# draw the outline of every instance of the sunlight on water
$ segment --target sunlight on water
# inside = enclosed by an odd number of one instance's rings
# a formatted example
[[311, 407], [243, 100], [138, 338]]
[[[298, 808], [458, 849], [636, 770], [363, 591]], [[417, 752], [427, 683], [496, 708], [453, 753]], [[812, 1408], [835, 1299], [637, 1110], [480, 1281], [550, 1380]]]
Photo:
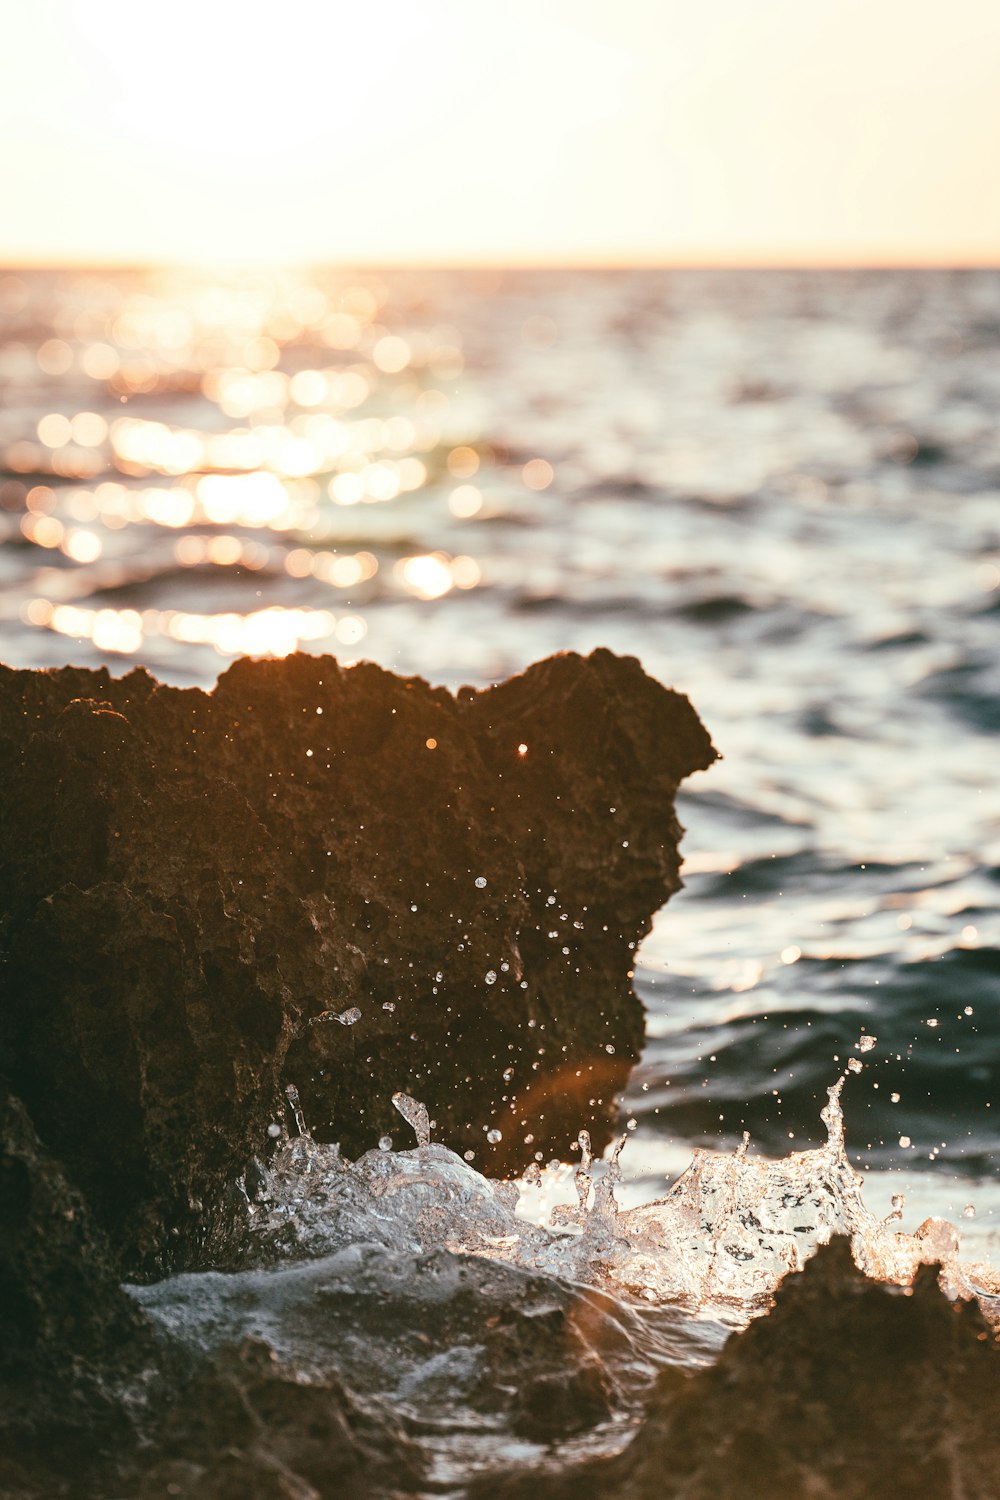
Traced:
[[[416, 1148], [398, 1152], [389, 1141], [352, 1164], [336, 1148], [314, 1143], [302, 1117], [295, 1089], [288, 1090], [298, 1135], [282, 1144], [267, 1170], [261, 1167], [253, 1201], [243, 1192], [247, 1256], [251, 1262], [274, 1254], [319, 1256], [372, 1237], [389, 1247], [471, 1254], [594, 1287], [646, 1304], [674, 1304], [688, 1313], [740, 1321], [767, 1309], [778, 1283], [835, 1234], [849, 1235], [858, 1267], [873, 1279], [908, 1285], [922, 1263], [941, 1262], [943, 1287], [950, 1297], [978, 1297], [986, 1314], [1000, 1320], [1000, 1273], [984, 1264], [967, 1265], [961, 1258], [961, 1231], [945, 1219], [929, 1218], [910, 1234], [899, 1228], [904, 1202], [899, 1195], [888, 1218], [880, 1219], [864, 1205], [864, 1179], [848, 1163], [841, 1097], [846, 1083], [863, 1065], [847, 1068], [831, 1087], [822, 1116], [828, 1136], [824, 1145], [776, 1160], [751, 1156], [749, 1135], [733, 1154], [699, 1151], [662, 1198], [622, 1210], [616, 1196], [627, 1133], [620, 1138], [597, 1174], [587, 1131], [581, 1131], [577, 1166], [554, 1162], [542, 1170], [534, 1162], [519, 1182], [489, 1180], [444, 1146], [431, 1144], [427, 1106], [402, 1093], [392, 1100], [417, 1137]], [[870, 1051], [875, 1039], [861, 1038], [860, 1049]], [[576, 1201], [564, 1201], [569, 1186]]]

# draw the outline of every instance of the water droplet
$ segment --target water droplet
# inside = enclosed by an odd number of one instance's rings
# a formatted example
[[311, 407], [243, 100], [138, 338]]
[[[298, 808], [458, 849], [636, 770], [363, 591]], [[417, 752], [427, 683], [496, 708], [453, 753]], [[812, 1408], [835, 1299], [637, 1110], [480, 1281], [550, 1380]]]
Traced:
[[416, 904], [410, 904], [410, 910], [413, 914], [417, 912], [418, 908]]
[[901, 1095], [897, 1092], [893, 1092], [890, 1096], [890, 1099], [893, 1104], [900, 1102]]
[[392, 1095], [392, 1102], [394, 1106], [415, 1132], [418, 1147], [428, 1146], [430, 1142], [430, 1126], [427, 1108], [423, 1103], [402, 1092], [397, 1092]]
[[615, 1054], [615, 1049], [614, 1045], [609, 1043], [605, 1045], [605, 1049], [606, 1053], [611, 1054]]
[[508, 1067], [503, 1072], [502, 1077], [504, 1082], [510, 1082], [514, 1075], [514, 1071], [513, 1067]]
[[285, 1088], [285, 1093], [293, 1112], [295, 1123], [300, 1136], [308, 1136], [309, 1134], [304, 1118], [299, 1094], [295, 1085], [290, 1083]]
[[281, 1134], [281, 1126], [275, 1123], [270, 1123], [267, 1128], [267, 1135], [272, 1139], [277, 1139]]
[[904, 1149], [909, 1148], [911, 1144], [911, 1138], [907, 1135], [901, 1135], [899, 1138], [899, 1146]]
[[976, 1207], [970, 1203], [964, 1206], [962, 1212], [964, 1217], [971, 1219], [976, 1216]]
[[487, 1131], [487, 1140], [492, 1144], [498, 1144], [502, 1139], [502, 1132], [496, 1128], [492, 1128]]
[[487, 885], [487, 880], [483, 875], [475, 878], [475, 886], [480, 889], [484, 889]]
[[393, 1141], [391, 1136], [384, 1135], [379, 1138], [378, 1145], [379, 1150], [383, 1152], [388, 1152], [392, 1150]]
[[464, 1151], [464, 1159], [468, 1162], [472, 1162], [475, 1157], [475, 1152], [471, 1150]]
[[486, 984], [491, 985], [495, 984], [497, 977], [496, 971], [492, 969], [486, 972], [485, 979]]

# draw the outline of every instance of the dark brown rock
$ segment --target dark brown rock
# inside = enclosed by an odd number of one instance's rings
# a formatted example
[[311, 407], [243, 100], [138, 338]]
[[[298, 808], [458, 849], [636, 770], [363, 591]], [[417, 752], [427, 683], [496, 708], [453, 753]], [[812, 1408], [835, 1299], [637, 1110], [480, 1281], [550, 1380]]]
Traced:
[[1000, 1463], [1000, 1335], [988, 1326], [975, 1303], [948, 1301], [937, 1285], [938, 1267], [922, 1267], [911, 1289], [870, 1281], [855, 1268], [847, 1240], [835, 1240], [781, 1285], [773, 1311], [730, 1339], [717, 1366], [692, 1378], [678, 1393], [675, 1380], [664, 1378], [631, 1445], [617, 1458], [571, 1468], [549, 1478], [536, 1473], [485, 1481], [471, 1492], [480, 1500], [589, 1500], [612, 1495], [627, 1500], [857, 1500], [994, 1500]]
[[[0, 672], [0, 776], [3, 780], [0, 1061], [40, 1134], [132, 1273], [193, 1260], [223, 1189], [262, 1146], [287, 1082], [297, 1084], [310, 1127], [353, 1153], [404, 1129], [390, 1107], [396, 1088], [426, 1099], [441, 1139], [495, 1173], [559, 1147], [584, 1124], [604, 1139], [612, 1101], [640, 1047], [643, 1015], [628, 983], [633, 953], [655, 910], [679, 884], [674, 792], [682, 777], [716, 756], [688, 701], [650, 681], [635, 661], [603, 652], [556, 657], [489, 691], [451, 694], [365, 664], [344, 671], [330, 657], [235, 663], [212, 693], [163, 687], [141, 670], [115, 681], [105, 671]], [[489, 1147], [485, 1130], [500, 1129], [503, 1142]], [[357, 1008], [356, 1025], [335, 1018]]]
[[69, 1187], [58, 1165], [40, 1143], [23, 1107], [0, 1079], [0, 1431], [0, 1494], [59, 1494], [79, 1481], [81, 1473], [93, 1474], [137, 1444], [159, 1386], [158, 1358], [148, 1322], [118, 1284], [109, 1247], [92, 1222], [80, 1195]]
[[136, 1472], [126, 1490], [138, 1500], [324, 1500], [374, 1500], [419, 1491], [425, 1463], [399, 1420], [370, 1401], [360, 1402], [335, 1377], [313, 1373], [307, 1380], [284, 1369], [266, 1342], [248, 1339], [237, 1349], [225, 1351], [199, 1371], [195, 1379], [182, 1390], [160, 1436], [161, 1460]]

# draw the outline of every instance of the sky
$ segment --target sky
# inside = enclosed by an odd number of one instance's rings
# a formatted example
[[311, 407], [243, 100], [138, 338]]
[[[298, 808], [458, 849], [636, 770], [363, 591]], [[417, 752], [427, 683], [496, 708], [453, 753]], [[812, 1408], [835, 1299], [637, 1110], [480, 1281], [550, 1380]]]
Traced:
[[0, 262], [8, 264], [151, 263], [256, 264], [1000, 264], [1000, 0], [502, 0], [238, 0], [176, 0], [161, 6], [129, 0], [33, 0], [7, 12], [5, 76], [0, 102]]

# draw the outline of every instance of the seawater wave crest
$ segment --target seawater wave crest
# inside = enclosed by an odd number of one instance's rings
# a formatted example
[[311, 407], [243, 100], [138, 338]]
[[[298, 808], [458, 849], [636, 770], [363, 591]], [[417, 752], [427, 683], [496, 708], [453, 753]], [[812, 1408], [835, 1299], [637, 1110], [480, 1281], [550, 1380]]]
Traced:
[[[431, 1143], [429, 1112], [421, 1102], [399, 1093], [393, 1101], [418, 1138], [414, 1149], [394, 1151], [388, 1137], [354, 1163], [311, 1137], [291, 1089], [298, 1136], [284, 1139], [267, 1169], [259, 1165], [239, 1189], [246, 1234], [239, 1258], [243, 1264], [334, 1254], [349, 1244], [369, 1243], [412, 1253], [441, 1252], [477, 1256], [650, 1304], [674, 1303], [690, 1311], [739, 1322], [767, 1308], [780, 1280], [836, 1234], [849, 1235], [857, 1267], [872, 1278], [907, 1286], [921, 1264], [941, 1262], [941, 1287], [953, 1298], [977, 1298], [990, 1320], [1000, 1321], [1000, 1275], [988, 1264], [961, 1261], [961, 1231], [946, 1219], [928, 1218], [911, 1234], [900, 1229], [904, 1200], [897, 1196], [888, 1219], [875, 1216], [863, 1202], [863, 1182], [846, 1157], [842, 1093], [848, 1077], [864, 1066], [856, 1058], [831, 1087], [821, 1116], [828, 1135], [823, 1145], [775, 1160], [750, 1155], [750, 1136], [730, 1155], [696, 1149], [691, 1163], [660, 1199], [623, 1211], [617, 1202], [624, 1134], [601, 1172], [595, 1172], [588, 1133], [580, 1131], [578, 1164], [533, 1165], [516, 1181], [491, 1180], [443, 1145]], [[572, 1173], [576, 1202], [557, 1202]]]
[[618, 1206], [625, 1134], [606, 1163], [594, 1162], [587, 1133], [580, 1131], [577, 1163], [532, 1164], [519, 1181], [495, 1181], [430, 1136], [434, 1126], [422, 1102], [399, 1093], [393, 1101], [418, 1143], [399, 1151], [388, 1138], [354, 1162], [310, 1134], [295, 1088], [287, 1090], [294, 1130], [271, 1126], [278, 1145], [266, 1167], [259, 1162], [234, 1186], [225, 1224], [206, 1252], [214, 1266], [130, 1290], [170, 1341], [196, 1358], [261, 1346], [294, 1383], [332, 1375], [375, 1411], [392, 1412], [419, 1447], [427, 1466], [427, 1494], [459, 1496], [472, 1477], [514, 1465], [567, 1464], [623, 1451], [653, 1390], [680, 1389], [687, 1375], [715, 1361], [730, 1331], [767, 1312], [777, 1284], [834, 1234], [849, 1235], [858, 1266], [870, 1276], [908, 1286], [922, 1263], [941, 1262], [940, 1286], [954, 1299], [977, 1298], [987, 1318], [1000, 1328], [1000, 1277], [991, 1265], [963, 1263], [959, 1229], [942, 1219], [928, 1219], [912, 1234], [901, 1232], [902, 1199], [887, 1220], [870, 1213], [846, 1154], [842, 1100], [847, 1071], [828, 1090], [825, 1144], [775, 1160], [751, 1155], [748, 1139], [731, 1155], [700, 1150], [662, 1197], [632, 1209]]

